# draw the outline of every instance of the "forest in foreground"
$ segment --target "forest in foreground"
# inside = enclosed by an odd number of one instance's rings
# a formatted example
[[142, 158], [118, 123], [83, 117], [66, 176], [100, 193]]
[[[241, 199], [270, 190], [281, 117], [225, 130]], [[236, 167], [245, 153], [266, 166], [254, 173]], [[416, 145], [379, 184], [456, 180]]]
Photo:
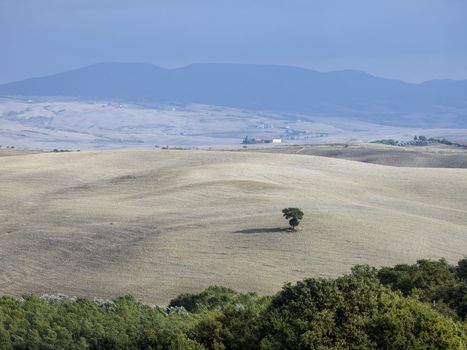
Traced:
[[348, 275], [333, 279], [321, 278], [310, 278], [292, 284], [288, 283], [274, 296], [260, 296], [254, 293], [239, 293], [226, 287], [212, 286], [198, 294], [183, 294], [173, 299], [167, 307], [151, 306], [138, 302], [133, 296], [123, 296], [113, 300], [78, 298], [62, 295], [24, 296], [20, 298], [6, 296], [0, 297], [0, 349], [7, 349], [465, 349], [467, 342], [467, 257], [453, 266], [442, 259], [438, 261], [420, 260], [412, 265], [404, 264], [378, 269], [365, 265], [355, 266]]

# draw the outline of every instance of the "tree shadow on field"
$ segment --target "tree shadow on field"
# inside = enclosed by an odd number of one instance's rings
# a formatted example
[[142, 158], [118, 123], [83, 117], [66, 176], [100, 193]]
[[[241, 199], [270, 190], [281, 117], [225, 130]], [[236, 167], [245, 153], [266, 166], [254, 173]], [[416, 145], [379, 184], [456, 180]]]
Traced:
[[291, 229], [287, 227], [274, 227], [270, 228], [258, 228], [246, 229], [242, 230], [234, 231], [234, 233], [248, 234], [267, 233], [287, 232], [291, 232]]

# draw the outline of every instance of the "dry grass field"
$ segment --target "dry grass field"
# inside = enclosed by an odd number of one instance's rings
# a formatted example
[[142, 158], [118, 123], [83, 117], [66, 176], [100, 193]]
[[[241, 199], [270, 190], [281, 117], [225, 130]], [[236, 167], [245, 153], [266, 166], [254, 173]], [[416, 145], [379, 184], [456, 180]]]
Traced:
[[37, 153], [40, 153], [38, 152], [24, 150], [10, 149], [5, 148], [1, 148], [0, 151], [0, 157], [4, 157], [15, 156], [23, 155]]
[[454, 146], [434, 145], [423, 147], [399, 147], [380, 144], [366, 143], [360, 142], [356, 143], [326, 144], [288, 145], [283, 145], [271, 147], [250, 147], [242, 151], [264, 152], [271, 153], [290, 154], [311, 155], [353, 160], [361, 162], [402, 167], [420, 167], [443, 168], [467, 168], [467, 149]]
[[[293, 281], [309, 276], [332, 276], [344, 273], [354, 264], [390, 265], [425, 258], [437, 259], [443, 257], [454, 263], [467, 253], [467, 170], [461, 169], [394, 167], [326, 157], [250, 152], [190, 151], [131, 151], [48, 153], [0, 157], [0, 294], [60, 292], [73, 295], [109, 297], [130, 293], [147, 302], [163, 304], [179, 293], [198, 291], [211, 284], [225, 285], [243, 291], [274, 293], [287, 281]], [[281, 209], [288, 206], [298, 206], [305, 212], [305, 218], [298, 232], [287, 232]]]

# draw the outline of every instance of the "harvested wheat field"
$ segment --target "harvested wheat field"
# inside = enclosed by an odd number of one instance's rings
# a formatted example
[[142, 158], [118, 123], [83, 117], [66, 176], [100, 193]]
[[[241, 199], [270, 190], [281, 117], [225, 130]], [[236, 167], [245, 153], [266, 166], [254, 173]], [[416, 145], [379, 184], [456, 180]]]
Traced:
[[[366, 263], [378, 266], [414, 261], [420, 258], [446, 258], [453, 263], [467, 253], [467, 170], [461, 169], [401, 168], [324, 157], [246, 152], [194, 151], [138, 151], [134, 150], [20, 155], [0, 158], [0, 293], [9, 294], [60, 292], [72, 295], [109, 297], [130, 293], [146, 302], [164, 304], [179, 293], [198, 291], [209, 285], [220, 284], [242, 291], [255, 291], [266, 294], [274, 293], [287, 281], [293, 281], [309, 276], [333, 276], [347, 272], [352, 265]], [[281, 209], [289, 206], [299, 206], [306, 214], [298, 232], [287, 232]]]
[[437, 145], [414, 147], [404, 147], [358, 142], [359, 143], [327, 144], [283, 145], [271, 147], [251, 147], [242, 151], [264, 152], [269, 153], [293, 154], [323, 156], [328, 157], [358, 161], [368, 163], [404, 167], [456, 168], [467, 168], [467, 149], [453, 146]]

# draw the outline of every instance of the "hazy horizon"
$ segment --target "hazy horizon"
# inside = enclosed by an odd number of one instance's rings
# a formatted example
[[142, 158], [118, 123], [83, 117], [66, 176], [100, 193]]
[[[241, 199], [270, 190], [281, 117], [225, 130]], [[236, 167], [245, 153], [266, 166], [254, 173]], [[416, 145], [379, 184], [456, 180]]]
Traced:
[[3, 0], [0, 6], [0, 42], [4, 54], [0, 56], [0, 83], [4, 83], [62, 72], [102, 62], [137, 62], [154, 64], [166, 68], [175, 68], [197, 63], [222, 63], [267, 64], [294, 66], [323, 72], [339, 70], [361, 70], [375, 76], [411, 82], [419, 82], [435, 79], [467, 79], [467, 10], [467, 3], [455, 0], [412, 1], [408, 3], [400, 0], [384, 3], [362, 0], [352, 2], [336, 1], [307, 1], [295, 0], [284, 3], [277, 1], [240, 1], [234, 2], [205, 0], [194, 2], [180, 0], [168, 2], [139, 0], [130, 2], [122, 0], [93, 2], [88, 0], [73, 3], [54, 0], [45, 0], [40, 2]]

